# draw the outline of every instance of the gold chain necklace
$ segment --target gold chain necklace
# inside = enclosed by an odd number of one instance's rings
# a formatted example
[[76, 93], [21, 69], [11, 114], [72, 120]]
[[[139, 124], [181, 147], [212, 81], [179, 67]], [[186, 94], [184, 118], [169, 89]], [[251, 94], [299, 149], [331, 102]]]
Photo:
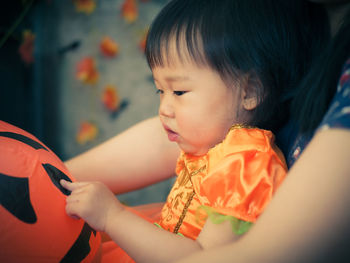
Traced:
[[[182, 224], [187, 213], [189, 207], [192, 201], [195, 194], [195, 191], [193, 190], [188, 199], [185, 205], [184, 206], [183, 210], [178, 222], [177, 223], [174, 229], [173, 233], [177, 234]], [[199, 172], [203, 172], [206, 168], [206, 165], [204, 165], [204, 166], [197, 170], [192, 172], [190, 175], [190, 177], [191, 177], [199, 173]]]
[[195, 193], [194, 189], [193, 191], [189, 197], [185, 205], [181, 215], [178, 222], [177, 223], [175, 227], [173, 232], [176, 234], [178, 233], [179, 229], [182, 224], [185, 217], [188, 209], [193, 198], [195, 194]]

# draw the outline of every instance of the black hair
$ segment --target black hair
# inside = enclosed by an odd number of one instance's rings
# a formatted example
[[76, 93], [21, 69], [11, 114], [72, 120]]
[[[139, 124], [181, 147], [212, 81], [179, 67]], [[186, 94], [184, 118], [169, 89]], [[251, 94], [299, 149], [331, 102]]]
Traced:
[[[170, 40], [176, 40], [177, 50], [180, 59], [188, 54], [196, 63], [206, 65], [217, 71], [226, 82], [235, 78], [239, 80], [240, 74], [251, 74], [259, 84], [256, 91], [259, 99], [259, 106], [254, 110], [253, 119], [249, 124], [261, 128], [274, 130], [280, 127], [288, 118], [289, 101], [290, 95], [307, 69], [312, 56], [312, 47], [317, 36], [310, 34], [310, 29], [317, 26], [312, 24], [310, 3], [300, 0], [173, 0], [166, 5], [154, 20], [149, 31], [146, 44], [146, 56], [150, 67], [162, 66], [171, 59], [168, 55], [169, 44]], [[180, 48], [184, 39], [187, 46], [187, 54], [182, 54]]]
[[301, 133], [311, 135], [320, 123], [328, 109], [331, 101], [334, 96], [341, 73], [343, 67], [346, 60], [350, 58], [350, 7], [347, 13], [344, 17], [342, 25], [335, 36], [329, 41], [327, 45], [313, 63], [309, 72], [304, 78], [292, 103], [291, 108], [292, 119], [298, 124]]

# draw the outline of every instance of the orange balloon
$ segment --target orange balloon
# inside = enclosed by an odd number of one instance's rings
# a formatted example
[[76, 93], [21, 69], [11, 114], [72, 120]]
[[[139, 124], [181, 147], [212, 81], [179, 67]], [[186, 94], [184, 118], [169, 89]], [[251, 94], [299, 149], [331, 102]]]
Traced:
[[82, 220], [72, 219], [65, 213], [65, 198], [71, 193], [60, 186], [59, 182], [62, 178], [73, 182], [74, 179], [60, 159], [46, 146], [31, 134], [10, 124], [0, 121], [0, 199], [1, 203], [0, 210], [0, 262], [99, 262], [100, 255], [101, 236]]

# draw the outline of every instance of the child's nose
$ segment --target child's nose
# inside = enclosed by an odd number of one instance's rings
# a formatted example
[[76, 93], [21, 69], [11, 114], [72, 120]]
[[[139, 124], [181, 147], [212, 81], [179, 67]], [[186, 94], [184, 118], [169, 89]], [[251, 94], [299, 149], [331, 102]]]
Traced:
[[165, 95], [165, 93], [161, 99], [160, 98], [159, 115], [162, 116], [170, 118], [173, 118], [174, 116], [174, 112], [171, 100], [171, 96]]

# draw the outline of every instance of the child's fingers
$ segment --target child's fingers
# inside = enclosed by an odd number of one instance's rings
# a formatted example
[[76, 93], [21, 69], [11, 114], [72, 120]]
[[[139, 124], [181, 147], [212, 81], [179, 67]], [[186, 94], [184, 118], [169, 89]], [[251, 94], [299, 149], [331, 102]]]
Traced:
[[72, 203], [67, 203], [66, 207], [65, 211], [66, 210], [67, 215], [73, 218], [74, 219], [80, 219], [79, 212], [78, 213], [78, 208]]
[[92, 184], [88, 182], [70, 182], [62, 179], [61, 181], [60, 179], [60, 184], [66, 189], [72, 191], [71, 195], [67, 196], [66, 201], [66, 206], [65, 208], [67, 215], [74, 219], [80, 219], [83, 211], [84, 205], [85, 197], [84, 193], [86, 192], [85, 190], [87, 185]]
[[87, 182], [70, 182], [62, 179], [61, 178], [60, 183], [65, 189], [72, 191], [79, 188], [88, 185], [86, 184], [90, 184]]

